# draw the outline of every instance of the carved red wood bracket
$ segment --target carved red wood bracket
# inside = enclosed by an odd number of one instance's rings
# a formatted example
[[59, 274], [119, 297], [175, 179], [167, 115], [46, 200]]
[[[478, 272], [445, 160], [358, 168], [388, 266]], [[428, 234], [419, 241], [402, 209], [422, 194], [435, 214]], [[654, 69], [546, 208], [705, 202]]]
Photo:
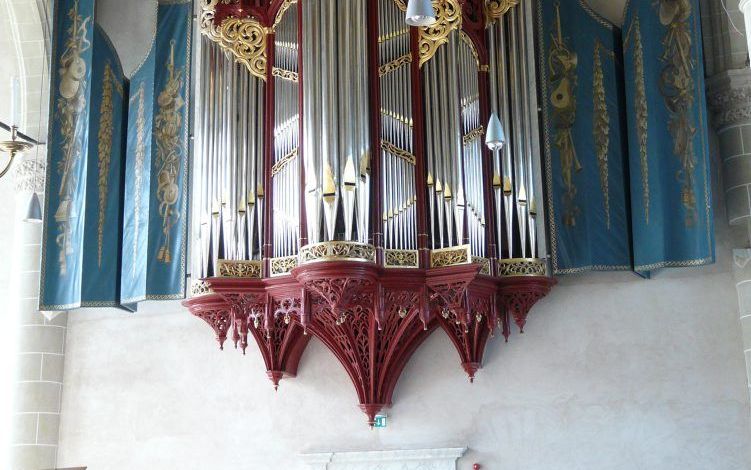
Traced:
[[315, 336], [331, 351], [347, 372], [355, 388], [360, 406], [372, 426], [379, 411], [391, 405], [393, 393], [401, 374], [412, 354], [438, 326], [448, 335], [458, 352], [462, 366], [472, 381], [480, 368], [487, 343], [499, 326], [508, 337], [508, 315], [522, 328], [532, 305], [549, 292], [555, 280], [542, 277], [495, 278], [479, 274], [479, 265], [467, 265], [425, 270], [385, 270], [373, 264], [346, 261], [309, 264], [295, 268], [290, 276], [267, 279], [212, 278], [207, 280], [213, 293], [188, 300], [185, 304], [193, 314], [210, 324], [221, 347], [230, 335], [235, 345], [245, 351], [249, 336], [253, 337], [263, 358], [268, 375], [276, 388], [283, 377], [295, 377], [300, 359], [311, 336]]

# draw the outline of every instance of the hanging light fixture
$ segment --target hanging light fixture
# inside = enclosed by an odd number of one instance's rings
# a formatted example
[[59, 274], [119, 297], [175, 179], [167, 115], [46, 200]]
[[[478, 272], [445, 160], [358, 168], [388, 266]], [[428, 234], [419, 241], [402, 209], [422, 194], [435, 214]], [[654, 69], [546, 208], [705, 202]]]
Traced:
[[495, 113], [492, 112], [488, 125], [485, 142], [488, 148], [492, 151], [500, 150], [505, 145], [506, 141], [505, 133], [499, 118]]
[[42, 218], [40, 201], [38, 195], [36, 191], [34, 191], [31, 196], [23, 222], [36, 223], [42, 223]]
[[406, 12], [406, 18], [405, 22], [410, 26], [421, 27], [429, 26], [435, 23], [437, 19], [435, 10], [433, 7], [431, 0], [409, 0]]

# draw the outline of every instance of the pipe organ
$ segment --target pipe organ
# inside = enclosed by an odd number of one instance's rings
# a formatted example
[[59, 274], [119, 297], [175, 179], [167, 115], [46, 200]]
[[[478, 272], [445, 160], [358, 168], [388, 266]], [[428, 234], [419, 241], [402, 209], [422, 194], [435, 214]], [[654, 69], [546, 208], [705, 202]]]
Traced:
[[[480, 366], [485, 344], [497, 329], [508, 338], [512, 320], [522, 328], [531, 306], [555, 284], [547, 272], [539, 164], [531, 0], [434, 0], [436, 24], [418, 28], [405, 25], [405, 0], [204, 0], [201, 5], [196, 119], [193, 274], [196, 295], [185, 304], [212, 327], [221, 345], [229, 337], [245, 351], [250, 336], [259, 344], [272, 382], [294, 374], [309, 332], [332, 350], [352, 378], [361, 406], [371, 422], [379, 409], [389, 405], [396, 380], [413, 350], [438, 326], [450, 336], [471, 379]], [[486, 127], [492, 113], [499, 118], [508, 141], [486, 146]]]

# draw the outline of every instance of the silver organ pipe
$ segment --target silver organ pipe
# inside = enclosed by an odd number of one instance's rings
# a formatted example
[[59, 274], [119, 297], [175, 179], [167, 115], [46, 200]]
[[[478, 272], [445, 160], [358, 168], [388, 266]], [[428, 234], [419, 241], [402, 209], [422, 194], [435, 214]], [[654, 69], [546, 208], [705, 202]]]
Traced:
[[471, 253], [475, 257], [486, 257], [485, 204], [484, 198], [483, 159], [484, 131], [480, 116], [480, 101], [478, 75], [479, 71], [479, 64], [475, 47], [468, 36], [461, 34], [462, 40], [458, 47], [460, 77], [459, 90], [461, 101], [461, 105], [463, 157], [463, 170], [465, 182], [464, 195]]
[[[470, 257], [490, 268], [489, 235], [496, 239], [498, 259], [546, 257], [541, 200], [541, 175], [531, 2], [523, 2], [487, 26], [485, 44], [478, 45], [458, 24], [426, 59], [412, 41], [401, 0], [375, 0], [371, 7], [378, 17], [368, 21], [369, 0], [306, 0], [286, 5], [267, 27], [254, 19], [268, 39], [264, 49], [270, 58], [265, 72], [253, 71], [206, 30], [199, 41], [196, 112], [193, 277], [217, 276], [219, 260], [262, 261], [271, 242], [268, 256], [295, 262], [302, 245], [333, 241], [368, 243], [380, 239], [386, 252], [466, 248]], [[509, 142], [491, 156], [483, 149], [488, 108], [499, 117]], [[383, 237], [374, 237], [372, 208], [380, 205]], [[380, 135], [371, 137], [370, 120], [377, 115]], [[427, 223], [427, 238], [418, 238], [418, 221]], [[372, 109], [371, 92], [379, 94], [380, 110]], [[372, 180], [371, 166], [378, 164], [379, 180]], [[423, 115], [417, 115], [412, 103], [423, 105]], [[416, 132], [415, 121], [424, 121], [424, 128]], [[418, 207], [418, 196], [426, 196], [424, 207]], [[271, 234], [264, 225], [267, 218], [273, 226]], [[369, 47], [369, 39], [377, 37], [377, 46]], [[487, 50], [487, 66], [479, 59]], [[414, 89], [422, 90], [422, 96], [412, 97]], [[267, 114], [266, 105], [273, 105], [273, 114]], [[488, 95], [489, 107], [480, 100]], [[489, 81], [480, 80], [487, 71]]]
[[369, 236], [367, 218], [370, 211], [370, 144], [367, 77], [367, 9], [365, 0], [308, 0], [303, 3], [305, 21], [303, 21], [303, 90], [305, 114], [304, 132], [306, 184], [305, 190], [306, 218], [309, 242], [341, 240], [367, 242]]
[[531, 26], [532, 12], [526, 1], [523, 4], [510, 10], [507, 14], [494, 22], [487, 30], [490, 73], [490, 107], [499, 118], [509, 140], [493, 157], [493, 188], [496, 216], [495, 230], [499, 244], [499, 259], [522, 258], [545, 258], [545, 237], [539, 237], [543, 215], [538, 208], [540, 202], [542, 181], [539, 160], [539, 137], [537, 117], [537, 96], [528, 90], [536, 90], [536, 75], [534, 57], [533, 35]]
[[379, 86], [381, 101], [381, 145], [380, 156], [383, 175], [381, 190], [383, 212], [382, 217], [384, 229], [384, 245], [387, 250], [417, 250], [416, 206], [415, 165], [413, 134], [411, 63], [413, 59], [410, 49], [410, 29], [404, 22], [404, 14], [393, 0], [378, 0], [379, 24], [378, 46]]
[[200, 72], [196, 124], [196, 172], [200, 171], [195, 194], [195, 222], [199, 225], [198, 238], [195, 242], [193, 256], [200, 260], [198, 265], [194, 264], [194, 277], [205, 277], [216, 275], [218, 260], [261, 260], [262, 219], [259, 215], [262, 202], [263, 151], [264, 82], [251, 75], [244, 66], [235, 63], [235, 59], [209, 38], [202, 36], [199, 42]]
[[275, 90], [274, 97], [275, 101], [272, 181], [273, 193], [273, 256], [278, 258], [296, 255], [299, 249], [300, 229], [300, 196], [299, 192], [300, 166], [298, 161], [300, 141], [299, 89], [298, 52], [298, 9], [293, 7], [286, 10], [283, 17], [279, 19], [275, 29], [274, 50], [274, 66], [273, 73]]

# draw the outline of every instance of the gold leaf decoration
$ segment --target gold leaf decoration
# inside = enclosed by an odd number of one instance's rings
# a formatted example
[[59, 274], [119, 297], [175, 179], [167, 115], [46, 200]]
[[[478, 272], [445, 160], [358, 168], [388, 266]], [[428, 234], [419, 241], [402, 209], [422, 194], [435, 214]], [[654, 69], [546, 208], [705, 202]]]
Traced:
[[381, 140], [381, 145], [382, 149], [390, 154], [402, 159], [403, 160], [412, 165], [416, 165], [416, 157], [412, 154], [404, 150], [399, 148], [393, 144], [385, 140]]
[[299, 77], [297, 73], [292, 71], [286, 70], [281, 68], [273, 67], [272, 70], [272, 76], [280, 78], [291, 82], [298, 83]]
[[218, 263], [218, 277], [243, 278], [260, 279], [262, 276], [262, 261], [241, 261], [219, 260]]
[[227, 18], [219, 25], [215, 24], [215, 8], [220, 0], [204, 0], [201, 17], [201, 32], [226, 51], [230, 52], [238, 63], [244, 64], [251, 74], [266, 81], [267, 65], [267, 39], [270, 29], [262, 26], [260, 22], [253, 18]]
[[276, 29], [277, 25], [281, 22], [284, 16], [287, 11], [292, 5], [297, 4], [298, 0], [284, 0], [282, 4], [277, 12], [274, 24], [273, 25], [273, 29]]
[[509, 259], [499, 260], [498, 275], [502, 277], [540, 276], [547, 276], [547, 267], [546, 260], [542, 259], [522, 258], [515, 258], [513, 259]]
[[384, 265], [388, 268], [418, 268], [419, 266], [418, 250], [384, 250]]
[[284, 275], [289, 274], [294, 268], [298, 266], [298, 259], [297, 254], [293, 256], [272, 258], [270, 261], [270, 268], [272, 277]]
[[490, 25], [507, 13], [510, 9], [519, 4], [519, 0], [486, 0], [485, 5], [486, 26]]
[[436, 23], [430, 26], [419, 28], [419, 37], [418, 48], [420, 60], [419, 65], [421, 67], [433, 57], [441, 45], [448, 43], [448, 39], [449, 35], [452, 31], [461, 29], [462, 21], [462, 11], [458, 0], [433, 0], [433, 5], [436, 12], [437, 19]]
[[305, 264], [324, 261], [361, 261], [374, 263], [376, 260], [376, 255], [375, 246], [354, 242], [332, 241], [320, 243], [306, 246], [300, 249], [299, 258], [300, 264]]
[[403, 66], [412, 63], [412, 56], [410, 52], [380, 67], [379, 68], [379, 77], [382, 77], [398, 69]]
[[469, 244], [458, 247], [453, 247], [435, 250], [432, 250], [430, 254], [431, 266], [433, 268], [470, 264], [472, 261]]

